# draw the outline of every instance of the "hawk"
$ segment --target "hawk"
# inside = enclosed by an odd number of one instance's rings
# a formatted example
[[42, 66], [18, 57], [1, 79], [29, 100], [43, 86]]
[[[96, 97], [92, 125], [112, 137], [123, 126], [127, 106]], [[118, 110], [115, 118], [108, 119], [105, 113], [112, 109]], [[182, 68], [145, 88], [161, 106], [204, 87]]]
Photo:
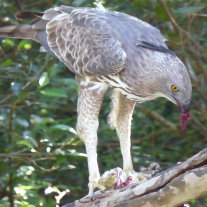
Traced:
[[165, 43], [165, 39], [158, 29], [139, 19], [123, 13], [96, 8], [75, 8], [67, 6], [60, 6], [46, 10], [42, 13], [34, 12], [21, 12], [16, 16], [21, 19], [30, 18], [34, 18], [34, 21], [30, 24], [14, 26], [8, 26], [0, 28], [0, 37], [6, 37], [26, 39], [31, 39], [41, 44], [43, 50], [49, 53], [57, 58], [67, 66], [69, 70], [74, 73], [79, 86], [78, 102], [77, 109], [78, 116], [77, 121], [77, 132], [85, 144], [89, 171], [89, 193], [92, 193], [97, 184], [100, 177], [97, 159], [97, 131], [99, 123], [98, 117], [103, 98], [105, 93], [110, 86], [113, 90], [112, 95], [112, 109], [109, 115], [108, 121], [112, 129], [115, 129], [119, 138], [121, 151], [123, 158], [123, 170], [127, 173], [133, 172], [133, 167], [130, 150], [131, 142], [130, 143], [131, 123], [133, 111], [136, 104], [152, 100], [159, 97], [163, 97], [180, 107], [181, 114], [181, 128], [184, 129], [187, 121], [190, 117], [188, 110], [190, 105], [192, 89], [190, 78], [186, 68], [180, 59], [172, 52], [168, 48]]

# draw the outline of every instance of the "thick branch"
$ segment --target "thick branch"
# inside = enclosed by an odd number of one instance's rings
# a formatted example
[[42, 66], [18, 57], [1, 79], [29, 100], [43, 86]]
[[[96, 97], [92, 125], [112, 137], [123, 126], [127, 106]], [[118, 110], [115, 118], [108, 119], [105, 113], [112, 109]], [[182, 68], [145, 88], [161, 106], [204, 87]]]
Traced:
[[140, 184], [128, 187], [128, 188], [110, 191], [107, 191], [103, 193], [98, 193], [92, 198], [83, 198], [72, 203], [64, 206], [65, 207], [117, 207], [126, 206], [133, 207], [137, 206], [142, 207], [171, 207], [178, 206], [192, 199], [195, 199], [207, 193], [206, 182], [207, 184], [207, 148], [185, 161], [179, 164]]

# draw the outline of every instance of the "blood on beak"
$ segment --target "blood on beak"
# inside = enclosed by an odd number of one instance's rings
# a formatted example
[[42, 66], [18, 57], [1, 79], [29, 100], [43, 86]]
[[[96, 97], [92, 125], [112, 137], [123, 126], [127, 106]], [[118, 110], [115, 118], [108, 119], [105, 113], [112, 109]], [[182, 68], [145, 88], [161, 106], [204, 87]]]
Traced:
[[191, 116], [189, 112], [190, 107], [190, 103], [186, 104], [179, 104], [180, 106], [181, 111], [180, 126], [180, 130], [183, 131], [185, 130], [188, 120], [190, 120]]

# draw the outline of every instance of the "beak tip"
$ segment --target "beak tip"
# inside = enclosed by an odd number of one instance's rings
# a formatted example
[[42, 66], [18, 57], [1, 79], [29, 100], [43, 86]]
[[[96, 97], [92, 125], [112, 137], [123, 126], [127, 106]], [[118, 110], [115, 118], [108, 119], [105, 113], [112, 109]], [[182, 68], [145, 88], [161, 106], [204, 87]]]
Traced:
[[181, 112], [186, 113], [190, 110], [191, 104], [191, 102], [189, 101], [185, 102], [187, 103], [181, 104], [180, 103]]

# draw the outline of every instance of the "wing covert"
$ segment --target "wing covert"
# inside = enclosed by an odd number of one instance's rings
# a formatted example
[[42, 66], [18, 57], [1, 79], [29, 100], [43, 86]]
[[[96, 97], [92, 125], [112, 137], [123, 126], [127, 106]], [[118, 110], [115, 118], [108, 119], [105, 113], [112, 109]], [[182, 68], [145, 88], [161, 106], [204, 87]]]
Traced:
[[113, 74], [117, 73], [123, 69], [126, 59], [126, 54], [124, 50], [123, 50], [119, 41], [111, 35], [106, 32], [110, 29], [106, 23], [103, 17], [98, 17], [91, 12], [84, 10], [80, 10], [76, 10], [71, 12], [72, 13], [61, 12], [48, 22], [46, 26], [47, 40], [51, 51], [72, 71], [80, 75], [102, 75]]

